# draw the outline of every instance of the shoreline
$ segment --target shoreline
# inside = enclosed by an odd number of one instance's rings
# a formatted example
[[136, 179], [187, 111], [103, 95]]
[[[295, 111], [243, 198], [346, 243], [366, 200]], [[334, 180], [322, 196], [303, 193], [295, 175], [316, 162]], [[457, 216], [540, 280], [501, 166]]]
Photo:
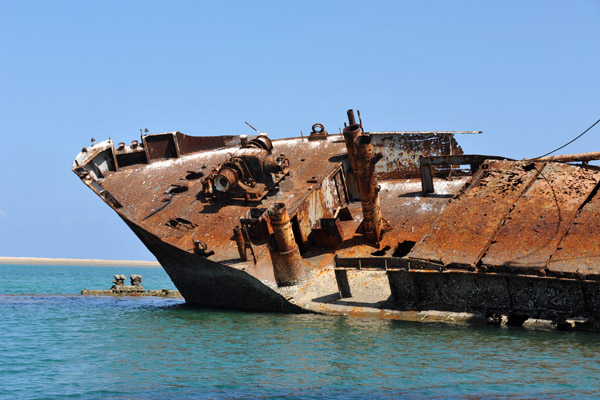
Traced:
[[44, 265], [53, 266], [57, 265], [74, 266], [87, 266], [116, 267], [120, 266], [135, 267], [160, 268], [160, 264], [156, 261], [130, 260], [112, 260], [90, 259], [57, 258], [18, 257], [0, 257], [0, 265]]

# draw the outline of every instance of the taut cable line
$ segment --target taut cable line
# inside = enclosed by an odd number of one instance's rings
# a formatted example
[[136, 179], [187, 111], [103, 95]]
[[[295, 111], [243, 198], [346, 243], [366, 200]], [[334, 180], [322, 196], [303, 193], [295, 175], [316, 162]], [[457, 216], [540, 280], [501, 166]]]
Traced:
[[567, 143], [543, 155], [537, 157], [532, 160], [534, 160], [547, 156], [567, 146], [575, 141], [581, 137], [590, 130], [597, 124], [600, 122], [600, 118], [598, 120], [583, 132], [579, 135]]

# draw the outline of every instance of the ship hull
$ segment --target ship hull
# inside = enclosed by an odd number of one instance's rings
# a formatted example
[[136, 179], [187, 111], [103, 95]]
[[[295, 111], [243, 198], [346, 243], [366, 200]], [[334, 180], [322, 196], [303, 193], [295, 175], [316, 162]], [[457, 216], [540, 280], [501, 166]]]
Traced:
[[161, 240], [154, 235], [128, 220], [124, 219], [126, 223], [144, 244], [153, 254], [165, 270], [188, 304], [192, 305], [253, 311], [279, 312], [286, 313], [301, 313], [306, 311], [292, 303], [260, 280], [241, 270], [184, 251]]
[[527, 319], [551, 320], [559, 323], [571, 318], [584, 318], [597, 330], [600, 325], [598, 321], [598, 310], [600, 306], [600, 282], [505, 274], [482, 274], [470, 272], [459, 272], [433, 273], [429, 271], [388, 271], [387, 273], [394, 301], [392, 306], [399, 310], [425, 310], [430, 309], [472, 313], [486, 317], [497, 315], [506, 315], [512, 321], [523, 321]]

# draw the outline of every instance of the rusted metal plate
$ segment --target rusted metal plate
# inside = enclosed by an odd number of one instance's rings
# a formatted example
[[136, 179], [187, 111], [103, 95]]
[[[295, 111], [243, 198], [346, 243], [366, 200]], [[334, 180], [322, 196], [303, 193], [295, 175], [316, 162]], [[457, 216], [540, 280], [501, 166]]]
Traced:
[[156, 134], [144, 136], [142, 139], [150, 162], [157, 160], [169, 159], [178, 157], [178, 152], [174, 134], [169, 132], [169, 133]]
[[436, 261], [440, 261], [446, 265], [451, 264], [468, 267], [474, 267], [489, 245], [494, 234], [514, 203], [537, 175], [538, 171], [531, 162], [489, 161], [483, 164], [465, 191], [450, 201], [429, 233], [413, 248], [407, 257]]
[[490, 246], [482, 260], [482, 264], [488, 266], [488, 270], [513, 270], [518, 271], [524, 268], [543, 269], [571, 224], [579, 208], [595, 187], [600, 178], [600, 172], [566, 164], [547, 163], [530, 187], [522, 194], [506, 218], [505, 222], [494, 237]]
[[400, 242], [407, 241], [419, 242], [430, 229], [448, 202], [468, 181], [468, 177], [460, 177], [449, 180], [435, 179], [436, 193], [428, 195], [422, 194], [420, 179], [387, 180], [381, 182], [379, 195], [381, 199], [382, 214], [384, 219], [392, 226], [391, 230], [385, 234], [382, 243], [396, 245]]
[[459, 147], [452, 133], [408, 133], [400, 134], [396, 133], [372, 132], [373, 142], [376, 152], [380, 153], [384, 156], [377, 164], [375, 169], [378, 179], [392, 179], [420, 177], [420, 167], [419, 160], [420, 156], [457, 155], [464, 154], [460, 146]]
[[178, 146], [182, 155], [189, 154], [203, 150], [217, 149], [227, 147], [240, 146], [240, 140], [239, 136], [230, 135], [224, 136], [189, 136], [177, 131], [175, 134], [177, 139]]
[[569, 229], [549, 263], [547, 268], [549, 272], [558, 275], [576, 275], [580, 277], [584, 275], [590, 278], [600, 279], [600, 196], [597, 191], [592, 199], [583, 206], [575, 218]]

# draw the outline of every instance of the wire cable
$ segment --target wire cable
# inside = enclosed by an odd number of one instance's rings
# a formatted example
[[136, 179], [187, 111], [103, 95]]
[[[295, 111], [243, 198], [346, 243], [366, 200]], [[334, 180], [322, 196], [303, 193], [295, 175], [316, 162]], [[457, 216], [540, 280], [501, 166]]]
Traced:
[[581, 137], [590, 130], [597, 124], [600, 122], [600, 118], [598, 120], [583, 132], [579, 135], [567, 143], [543, 155], [537, 157], [533, 159], [533, 160], [544, 157], [553, 153], [567, 146], [575, 141]]

